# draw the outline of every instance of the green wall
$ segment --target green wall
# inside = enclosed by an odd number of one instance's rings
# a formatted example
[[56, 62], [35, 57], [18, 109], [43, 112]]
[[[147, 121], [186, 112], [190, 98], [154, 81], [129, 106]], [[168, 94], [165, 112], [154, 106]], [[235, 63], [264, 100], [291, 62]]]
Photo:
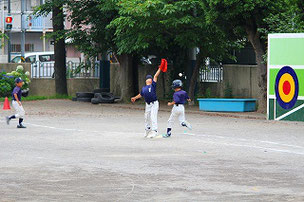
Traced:
[[[304, 108], [303, 108], [299, 110], [280, 120], [293, 121], [304, 121]], [[278, 103], [276, 103], [276, 118], [277, 118], [295, 108], [299, 106], [300, 105], [304, 104], [304, 101], [302, 100], [298, 100], [294, 107], [292, 109], [288, 110], [286, 110], [280, 107]], [[274, 99], [269, 99], [269, 120], [274, 120]]]
[[[299, 92], [298, 96], [302, 96], [297, 101], [295, 105], [292, 109], [286, 110], [281, 107], [277, 102], [275, 112], [277, 118], [287, 113], [301, 105], [304, 104], [304, 47], [304, 33], [302, 34], [273, 34], [269, 35], [269, 39], [268, 60], [269, 76], [268, 85], [269, 89], [268, 90], [270, 98], [269, 97], [268, 114], [268, 118], [273, 121], [274, 117], [274, 105], [277, 101], [272, 97], [275, 96], [275, 85], [276, 77], [280, 69], [285, 66], [289, 66], [294, 69], [295, 73], [297, 74], [299, 85]], [[280, 120], [299, 121], [304, 121], [304, 108], [302, 108], [297, 111]]]
[[294, 65], [304, 65], [304, 55], [303, 57], [304, 49], [304, 38], [271, 38], [270, 41], [270, 65], [287, 65], [285, 64]]

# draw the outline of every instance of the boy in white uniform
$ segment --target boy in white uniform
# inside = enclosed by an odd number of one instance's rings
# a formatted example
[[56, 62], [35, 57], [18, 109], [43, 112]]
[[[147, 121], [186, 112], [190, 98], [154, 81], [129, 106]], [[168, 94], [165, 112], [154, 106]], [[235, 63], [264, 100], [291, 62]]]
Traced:
[[17, 126], [17, 128], [27, 128], [22, 124], [23, 120], [24, 116], [25, 116], [25, 112], [21, 103], [22, 94], [22, 90], [21, 89], [23, 85], [23, 80], [20, 78], [16, 78], [15, 81], [16, 86], [13, 91], [12, 94], [12, 105], [16, 112], [16, 114], [9, 117], [6, 117], [6, 121], [9, 126], [10, 121], [13, 119], [19, 118], [19, 123]]
[[131, 98], [131, 100], [133, 103], [138, 99], [144, 97], [146, 103], [145, 110], [145, 137], [152, 138], [156, 137], [158, 134], [158, 128], [157, 119], [159, 107], [159, 103], [157, 99], [156, 90], [156, 85], [158, 77], [161, 72], [161, 68], [160, 67], [154, 76], [153, 78], [151, 75], [147, 75], [146, 78], [146, 86], [143, 87], [140, 93], [136, 96]]
[[190, 102], [191, 100], [188, 95], [186, 91], [182, 90], [182, 81], [180, 80], [174, 80], [172, 84], [172, 87], [175, 92], [173, 96], [173, 101], [168, 103], [168, 106], [170, 106], [174, 105], [169, 119], [168, 122], [167, 134], [163, 135], [164, 138], [167, 138], [171, 136], [171, 132], [174, 122], [175, 117], [178, 117], [181, 126], [189, 128], [190, 130], [192, 129], [190, 123], [188, 123], [185, 119], [185, 110], [184, 105], [187, 101]]

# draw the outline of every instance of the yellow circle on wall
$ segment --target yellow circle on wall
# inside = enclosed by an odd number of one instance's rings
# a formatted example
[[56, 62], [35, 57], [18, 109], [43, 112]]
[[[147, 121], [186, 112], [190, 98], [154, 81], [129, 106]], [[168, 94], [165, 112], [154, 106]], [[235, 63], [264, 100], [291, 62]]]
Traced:
[[283, 102], [287, 103], [291, 101], [293, 98], [295, 94], [295, 82], [293, 78], [289, 73], [286, 73], [282, 75], [279, 81], [279, 87], [278, 89], [280, 97], [281, 98]]

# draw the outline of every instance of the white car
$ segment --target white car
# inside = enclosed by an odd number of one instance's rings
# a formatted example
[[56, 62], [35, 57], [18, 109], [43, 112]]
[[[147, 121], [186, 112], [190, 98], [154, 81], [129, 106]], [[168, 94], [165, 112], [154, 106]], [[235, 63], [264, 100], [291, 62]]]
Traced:
[[25, 53], [25, 61], [22, 61], [21, 59], [21, 55], [18, 55], [13, 58], [11, 62], [14, 63], [23, 63], [21, 62], [31, 63], [31, 76], [34, 77], [52, 77], [54, 72], [54, 52], [33, 52], [29, 53]]
[[[22, 59], [20, 54], [15, 56], [11, 61], [13, 63], [20, 63], [24, 62], [27, 63], [31, 63], [31, 77], [34, 78], [54, 78], [54, 62], [55, 64], [54, 57], [54, 52], [33, 52], [29, 53], [25, 53], [25, 61], [20, 60]], [[73, 70], [78, 67], [81, 63], [76, 61], [80, 59], [72, 58], [67, 58], [67, 69], [69, 70]], [[88, 71], [88, 70], [84, 71], [87, 75]]]
[[[39, 52], [25, 53], [25, 62], [30, 63], [34, 63], [39, 61], [40, 62], [54, 62], [54, 52], [50, 51], [51, 52]], [[11, 62], [14, 63], [22, 63], [21, 59], [21, 55], [18, 55], [14, 57]]]

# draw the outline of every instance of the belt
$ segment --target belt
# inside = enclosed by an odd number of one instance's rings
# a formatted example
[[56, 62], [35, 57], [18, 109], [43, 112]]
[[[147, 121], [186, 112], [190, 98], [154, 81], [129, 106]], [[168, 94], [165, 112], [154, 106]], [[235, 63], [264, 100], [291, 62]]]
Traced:
[[175, 106], [183, 105], [184, 104], [176, 103]]
[[153, 105], [155, 101], [156, 103], [157, 100], [149, 102], [145, 102], [149, 105], [152, 103]]

